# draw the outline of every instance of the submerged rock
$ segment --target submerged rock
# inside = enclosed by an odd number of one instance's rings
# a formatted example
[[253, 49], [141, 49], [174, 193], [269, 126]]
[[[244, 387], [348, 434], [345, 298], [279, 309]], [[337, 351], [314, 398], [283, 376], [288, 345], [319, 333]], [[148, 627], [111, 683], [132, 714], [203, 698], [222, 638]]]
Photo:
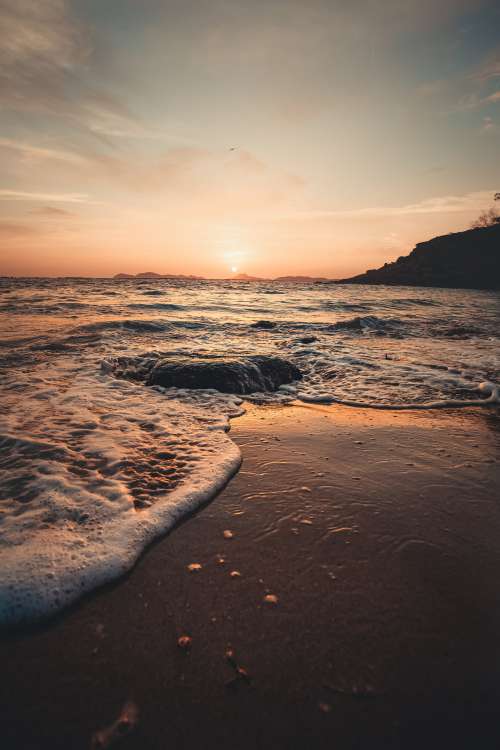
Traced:
[[297, 339], [297, 343], [308, 344], [313, 343], [318, 340], [318, 337], [314, 335], [308, 335]]
[[441, 336], [448, 338], [464, 338], [464, 339], [480, 335], [481, 331], [477, 327], [462, 325], [456, 324], [458, 325], [453, 325], [446, 328], [441, 328], [436, 331], [436, 335]]
[[275, 322], [266, 320], [260, 320], [253, 323], [252, 323], [250, 327], [268, 330], [275, 328], [277, 324]]
[[228, 360], [221, 358], [180, 359], [176, 358], [161, 359], [153, 367], [146, 382], [150, 385], [195, 389], [215, 389], [226, 393], [245, 394], [264, 391], [275, 391], [282, 385], [300, 379], [302, 375], [299, 369], [292, 363], [282, 358], [270, 356], [253, 356], [246, 358]]

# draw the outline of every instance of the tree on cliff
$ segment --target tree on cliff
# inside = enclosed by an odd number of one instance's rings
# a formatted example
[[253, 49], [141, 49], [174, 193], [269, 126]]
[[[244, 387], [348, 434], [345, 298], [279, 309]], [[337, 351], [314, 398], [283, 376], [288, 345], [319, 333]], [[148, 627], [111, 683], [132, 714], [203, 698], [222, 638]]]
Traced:
[[[500, 216], [495, 208], [491, 208], [481, 213], [477, 219], [471, 225], [473, 229], [488, 227], [500, 223]], [[494, 201], [500, 201], [500, 192], [496, 192], [494, 196]]]

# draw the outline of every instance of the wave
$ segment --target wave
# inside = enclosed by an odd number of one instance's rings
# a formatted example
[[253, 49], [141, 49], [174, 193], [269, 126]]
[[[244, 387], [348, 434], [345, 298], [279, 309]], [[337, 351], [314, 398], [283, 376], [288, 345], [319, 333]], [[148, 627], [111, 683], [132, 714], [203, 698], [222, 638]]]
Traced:
[[340, 301], [326, 301], [321, 304], [322, 309], [338, 311], [353, 312], [363, 312], [368, 311], [372, 309], [373, 305], [367, 304], [342, 302]]
[[0, 527], [0, 625], [9, 626], [50, 617], [91, 590], [118, 577], [131, 568], [147, 544], [170, 529], [186, 515], [211, 499], [238, 469], [242, 460], [238, 447], [227, 437], [228, 418], [242, 413], [236, 397], [202, 393], [183, 402], [165, 397], [161, 392], [112, 378], [79, 376], [68, 389], [51, 389], [50, 397], [43, 399], [36, 391], [26, 400], [23, 415], [13, 411], [2, 415], [0, 426], [2, 523]]
[[333, 324], [326, 326], [326, 330], [337, 331], [347, 331], [363, 333], [373, 332], [378, 333], [386, 333], [400, 331], [403, 326], [403, 321], [396, 318], [386, 319], [382, 319], [374, 315], [372, 316], [361, 316], [339, 321]]
[[[299, 381], [281, 383], [278, 390], [244, 395], [250, 401], [278, 404], [295, 402], [340, 404], [356, 408], [416, 410], [498, 407], [498, 299], [490, 293], [389, 289], [331, 288], [297, 286], [280, 288], [210, 282], [174, 284], [154, 290], [150, 280], [139, 286], [104, 280], [11, 280], [0, 284], [5, 301], [24, 313], [14, 318], [9, 307], [0, 310], [1, 339], [0, 486], [0, 623], [9, 624], [49, 616], [92, 589], [125, 573], [152, 539], [170, 529], [182, 517], [213, 497], [239, 466], [241, 455], [227, 434], [230, 418], [242, 412], [240, 397], [210, 389], [188, 389], [182, 372], [175, 388], [167, 367], [174, 361], [208, 360], [238, 363], [264, 374], [255, 352], [270, 358], [284, 357], [303, 374]], [[265, 331], [251, 326], [260, 319], [272, 322]]]
[[183, 309], [183, 306], [171, 303], [132, 303], [127, 306], [130, 309], [160, 310], [179, 310]]
[[85, 324], [80, 326], [75, 330], [102, 333], [109, 331], [117, 331], [124, 330], [135, 333], [154, 332], [163, 332], [169, 330], [172, 324], [170, 322], [151, 320], [116, 319]]
[[480, 383], [477, 388], [479, 392], [484, 394], [484, 398], [470, 399], [466, 400], [452, 399], [443, 399], [425, 402], [405, 403], [386, 403], [366, 402], [362, 401], [338, 398], [330, 394], [322, 393], [310, 394], [301, 392], [297, 392], [297, 398], [302, 401], [308, 403], [339, 404], [350, 407], [359, 408], [399, 411], [405, 410], [429, 410], [445, 408], [459, 408], [481, 406], [498, 406], [500, 403], [500, 397], [499, 388], [495, 385], [491, 383]]

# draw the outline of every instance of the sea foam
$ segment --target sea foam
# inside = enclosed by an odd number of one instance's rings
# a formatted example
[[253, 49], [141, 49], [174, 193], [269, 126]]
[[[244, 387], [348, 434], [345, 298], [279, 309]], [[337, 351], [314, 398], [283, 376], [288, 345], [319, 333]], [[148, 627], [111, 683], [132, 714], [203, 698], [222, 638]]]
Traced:
[[38, 386], [25, 399], [24, 408], [2, 415], [0, 423], [0, 447], [3, 473], [0, 533], [0, 624], [8, 625], [40, 619], [56, 613], [88, 591], [119, 576], [130, 568], [149, 541], [170, 529], [181, 518], [212, 498], [237, 470], [241, 460], [240, 451], [227, 435], [229, 417], [241, 413], [240, 401], [234, 397], [201, 392], [183, 400], [168, 398], [159, 389], [149, 389], [103, 375], [79, 374], [63, 389]]

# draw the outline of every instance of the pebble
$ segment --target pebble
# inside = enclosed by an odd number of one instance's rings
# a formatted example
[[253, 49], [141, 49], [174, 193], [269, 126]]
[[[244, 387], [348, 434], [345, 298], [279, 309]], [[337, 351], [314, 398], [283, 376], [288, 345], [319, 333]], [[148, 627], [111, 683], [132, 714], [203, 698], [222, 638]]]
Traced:
[[187, 635], [183, 635], [178, 638], [177, 644], [180, 649], [184, 650], [188, 650], [191, 648], [192, 642], [192, 638]]
[[277, 604], [278, 602], [278, 597], [274, 594], [266, 594], [262, 600], [266, 603], [273, 604]]

